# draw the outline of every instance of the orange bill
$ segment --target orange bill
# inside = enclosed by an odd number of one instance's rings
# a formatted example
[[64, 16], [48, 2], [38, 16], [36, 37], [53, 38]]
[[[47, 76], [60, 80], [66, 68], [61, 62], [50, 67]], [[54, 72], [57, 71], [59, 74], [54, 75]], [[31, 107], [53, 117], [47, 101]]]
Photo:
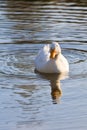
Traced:
[[58, 52], [54, 49], [51, 49], [50, 52], [50, 58], [53, 59], [56, 57], [57, 53]]

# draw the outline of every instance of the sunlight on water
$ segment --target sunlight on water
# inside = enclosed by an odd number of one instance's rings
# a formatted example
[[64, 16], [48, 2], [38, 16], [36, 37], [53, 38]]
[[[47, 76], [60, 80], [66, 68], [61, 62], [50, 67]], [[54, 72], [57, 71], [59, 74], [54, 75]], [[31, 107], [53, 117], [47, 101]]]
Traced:
[[[29, 130], [29, 129], [33, 130], [37, 129], [38, 130], [87, 130], [87, 107], [86, 103], [87, 93], [87, 81], [86, 83], [87, 75], [87, 14], [87, 2], [83, 0], [80, 2], [75, 0], [71, 0], [71, 2], [68, 0], [61, 1], [61, 0], [36, 1], [18, 0], [20, 1], [6, 0], [0, 0], [0, 47], [0, 129], [3, 130]], [[63, 55], [68, 59], [70, 66], [70, 71], [68, 75], [47, 75], [49, 74], [44, 75], [40, 74], [35, 71], [34, 60], [38, 52], [44, 45], [53, 41], [59, 41], [62, 51]]]

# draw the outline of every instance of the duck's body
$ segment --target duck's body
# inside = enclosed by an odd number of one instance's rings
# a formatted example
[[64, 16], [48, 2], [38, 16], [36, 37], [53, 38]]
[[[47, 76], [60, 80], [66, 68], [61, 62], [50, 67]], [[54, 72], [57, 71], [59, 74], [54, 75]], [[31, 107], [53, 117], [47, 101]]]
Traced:
[[67, 60], [61, 53], [61, 49], [58, 43], [56, 42], [52, 43], [51, 45], [49, 44], [44, 46], [40, 51], [37, 56], [35, 60], [35, 66], [37, 71], [43, 73], [56, 73], [69, 72], [69, 65]]

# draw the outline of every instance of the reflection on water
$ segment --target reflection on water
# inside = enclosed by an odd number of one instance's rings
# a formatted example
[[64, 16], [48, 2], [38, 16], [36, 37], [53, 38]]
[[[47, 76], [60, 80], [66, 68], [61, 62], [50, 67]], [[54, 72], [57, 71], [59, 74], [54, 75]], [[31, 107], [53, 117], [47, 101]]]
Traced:
[[60, 85], [60, 81], [55, 81], [57, 82], [52, 81], [54, 82], [51, 82], [51, 92], [52, 98], [55, 102], [56, 100], [56, 103], [58, 103], [60, 98], [62, 94], [62, 91]]
[[63, 80], [68, 77], [68, 74], [64, 73], [60, 73], [62, 74], [40, 74], [41, 77], [50, 81], [51, 93], [52, 98], [54, 102], [55, 103], [59, 103], [60, 99], [61, 95], [62, 97], [62, 91], [61, 87], [60, 83], [61, 85], [60, 80]]
[[[1, 130], [16, 130], [25, 130], [29, 129], [34, 130], [36, 129], [41, 130], [86, 130], [87, 128], [87, 94], [87, 32], [87, 0], [25, 0], [0, 0], [0, 126]], [[46, 75], [38, 74], [34, 72], [34, 61], [35, 57], [44, 44], [51, 43], [51, 41], [59, 41], [62, 51], [64, 55], [68, 60], [70, 65], [70, 71], [68, 79], [66, 75]], [[9, 44], [3, 44], [7, 42]]]
[[41, 42], [46, 43], [53, 40], [55, 41], [66, 42], [77, 42], [78, 44], [78, 41], [85, 43], [87, 42], [87, 38], [86, 34], [87, 30], [87, 11], [86, 4], [87, 6], [87, 1], [83, 1], [71, 0], [72, 1], [65, 0], [62, 2], [59, 0], [37, 1], [33, 1], [33, 2], [29, 0], [30, 1], [22, 0], [18, 1], [10, 0], [5, 0], [7, 1], [2, 1], [1, 12], [1, 16], [2, 16], [0, 21], [1, 21], [0, 27], [1, 31], [0, 40], [1, 38], [0, 43], [43, 43]]

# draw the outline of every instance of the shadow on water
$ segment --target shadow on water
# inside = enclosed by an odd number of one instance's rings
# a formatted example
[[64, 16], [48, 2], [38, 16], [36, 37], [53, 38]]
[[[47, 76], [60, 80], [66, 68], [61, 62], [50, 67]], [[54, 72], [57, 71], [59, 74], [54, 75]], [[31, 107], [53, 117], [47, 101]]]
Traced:
[[50, 74], [46, 74], [40, 73], [35, 70], [35, 71], [38, 75], [39, 76], [44, 79], [49, 81], [50, 82], [51, 92], [51, 96], [54, 104], [56, 104], [60, 102], [60, 99], [62, 95], [61, 82], [60, 81], [65, 79], [68, 78], [68, 73], [54, 74], [56, 73]]

